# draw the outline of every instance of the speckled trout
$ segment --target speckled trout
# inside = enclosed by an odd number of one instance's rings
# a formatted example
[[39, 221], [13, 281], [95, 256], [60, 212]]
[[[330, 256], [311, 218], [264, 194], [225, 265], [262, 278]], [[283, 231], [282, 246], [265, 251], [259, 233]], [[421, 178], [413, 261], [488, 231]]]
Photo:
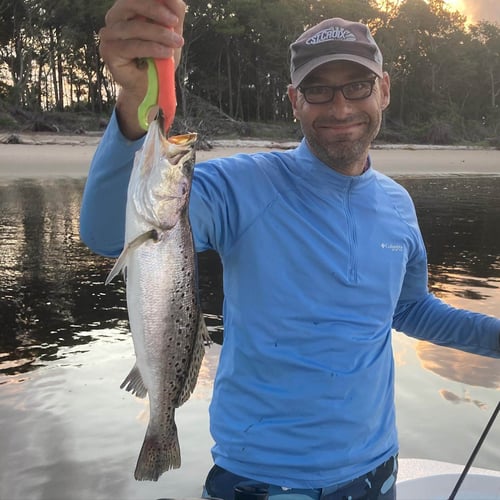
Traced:
[[175, 409], [187, 401], [195, 387], [204, 352], [204, 344], [209, 339], [198, 298], [196, 257], [188, 214], [188, 208], [195, 157], [196, 133], [165, 138], [161, 114], [150, 124], [143, 147], [136, 155], [128, 189], [126, 214], [125, 247], [106, 281], [112, 280], [122, 269], [125, 277], [128, 313], [136, 357], [136, 364], [121, 386], [139, 397], [149, 396], [150, 418], [143, 445], [138, 458], [135, 474], [137, 480], [157, 480], [162, 473], [181, 464], [180, 451], [174, 415]]

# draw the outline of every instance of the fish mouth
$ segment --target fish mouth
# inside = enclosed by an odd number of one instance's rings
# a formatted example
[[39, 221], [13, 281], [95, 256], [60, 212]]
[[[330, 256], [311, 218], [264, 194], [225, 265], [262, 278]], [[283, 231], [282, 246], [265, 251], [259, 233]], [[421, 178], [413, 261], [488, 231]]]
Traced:
[[168, 141], [173, 144], [180, 147], [191, 147], [195, 142], [197, 138], [197, 134], [195, 133], [188, 133], [186, 134], [179, 135], [168, 137]]
[[186, 162], [193, 156], [194, 148], [197, 138], [197, 133], [189, 133], [167, 137], [164, 127], [165, 121], [165, 116], [162, 109], [159, 107], [155, 119], [158, 125], [158, 130], [163, 143], [166, 141], [167, 158], [170, 164], [175, 165]]
[[192, 157], [194, 150], [194, 146], [197, 139], [197, 133], [189, 133], [180, 135], [172, 136], [167, 138], [168, 144], [168, 160], [172, 165], [176, 165], [181, 162], [184, 163]]

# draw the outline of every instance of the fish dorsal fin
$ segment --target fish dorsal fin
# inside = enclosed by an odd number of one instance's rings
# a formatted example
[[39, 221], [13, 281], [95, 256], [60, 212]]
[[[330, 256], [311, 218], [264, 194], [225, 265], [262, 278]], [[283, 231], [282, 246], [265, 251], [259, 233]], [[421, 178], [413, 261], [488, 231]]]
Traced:
[[204, 346], [205, 342], [209, 343], [210, 339], [206, 325], [201, 311], [200, 310], [198, 324], [198, 332], [196, 336], [195, 344], [193, 350], [192, 357], [190, 365], [190, 369], [186, 377], [185, 382], [178, 399], [177, 408], [187, 401], [194, 390], [197, 382], [198, 375], [202, 362], [205, 350]]
[[106, 285], [110, 283], [119, 273], [120, 271], [125, 269], [128, 255], [130, 251], [132, 251], [140, 246], [150, 239], [157, 240], [158, 238], [158, 233], [155, 228], [140, 235], [133, 240], [125, 247], [116, 261], [107, 278], [105, 282]]

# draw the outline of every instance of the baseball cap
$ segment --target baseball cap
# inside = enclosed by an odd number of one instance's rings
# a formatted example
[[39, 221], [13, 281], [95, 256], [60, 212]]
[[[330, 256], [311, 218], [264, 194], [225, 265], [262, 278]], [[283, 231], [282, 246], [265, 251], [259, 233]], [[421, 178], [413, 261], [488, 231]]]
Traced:
[[290, 69], [292, 86], [298, 87], [302, 81], [311, 71], [325, 63], [332, 61], [351, 61], [359, 64], [371, 70], [379, 77], [383, 77], [383, 56], [371, 34], [368, 27], [362, 23], [349, 21], [339, 18], [332, 18], [323, 21], [304, 32], [297, 40], [290, 45], [291, 55]]

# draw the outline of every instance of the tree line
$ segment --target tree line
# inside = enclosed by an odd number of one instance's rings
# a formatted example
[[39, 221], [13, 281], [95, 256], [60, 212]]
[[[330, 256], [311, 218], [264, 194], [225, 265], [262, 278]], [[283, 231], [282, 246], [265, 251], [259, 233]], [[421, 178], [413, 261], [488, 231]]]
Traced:
[[[293, 119], [286, 92], [289, 81], [289, 45], [308, 27], [326, 18], [341, 17], [362, 21], [369, 25], [384, 55], [384, 65], [392, 79], [392, 103], [385, 116], [384, 137], [390, 141], [410, 140], [440, 143], [462, 140], [477, 141], [489, 138], [495, 141], [500, 134], [500, 26], [485, 20], [469, 26], [465, 17], [449, 9], [443, 0], [216, 0], [212, 1], [188, 0], [183, 58], [177, 72], [179, 104], [178, 114], [185, 116], [194, 113], [194, 103], [203, 102], [232, 119], [244, 122], [289, 122]], [[0, 0], [0, 102], [11, 109], [34, 111], [87, 111], [109, 115], [118, 91], [99, 56], [97, 34], [104, 21], [104, 15], [114, 0]]]

